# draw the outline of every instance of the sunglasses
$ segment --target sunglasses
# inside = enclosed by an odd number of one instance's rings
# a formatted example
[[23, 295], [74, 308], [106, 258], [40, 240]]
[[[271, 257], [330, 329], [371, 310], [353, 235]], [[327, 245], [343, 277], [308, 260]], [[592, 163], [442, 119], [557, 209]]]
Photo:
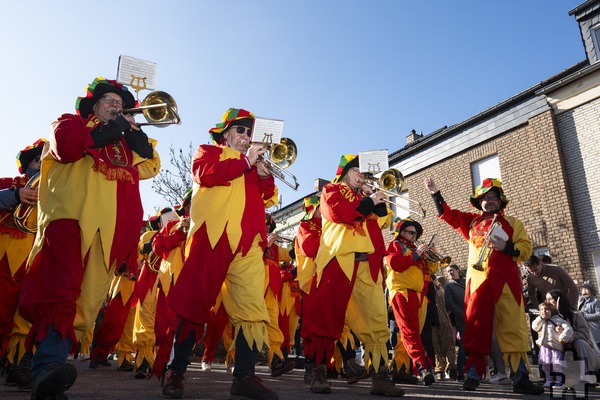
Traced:
[[236, 126], [236, 128], [235, 130], [237, 134], [242, 134], [246, 133], [248, 137], [251, 137], [252, 130], [253, 129], [242, 126]]

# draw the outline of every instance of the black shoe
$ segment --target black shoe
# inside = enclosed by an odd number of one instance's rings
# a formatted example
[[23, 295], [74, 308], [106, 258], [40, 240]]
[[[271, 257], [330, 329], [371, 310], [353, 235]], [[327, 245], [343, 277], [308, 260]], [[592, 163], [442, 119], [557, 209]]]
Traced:
[[422, 374], [423, 383], [425, 386], [429, 386], [433, 384], [435, 382], [435, 378], [433, 373], [430, 371], [424, 371], [423, 376]]
[[96, 356], [95, 356], [90, 359], [90, 362], [88, 368], [91, 369], [96, 369], [101, 366], [111, 366], [112, 364], [108, 361], [106, 357]]
[[146, 379], [150, 376], [151, 372], [151, 368], [149, 364], [145, 358], [144, 359], [141, 364], [136, 370], [133, 376], [137, 379]]
[[183, 397], [184, 393], [184, 388], [183, 384], [185, 380], [184, 378], [184, 374], [181, 372], [173, 370], [168, 370], [165, 376], [162, 391], [163, 397], [173, 399], [179, 399]]
[[524, 377], [514, 384], [513, 389], [513, 393], [521, 394], [534, 395], [539, 395], [544, 393], [544, 388], [530, 381], [529, 377]]
[[233, 381], [230, 392], [230, 399], [234, 400], [239, 399], [249, 399], [272, 400], [279, 400], [279, 397], [277, 393], [272, 391], [264, 386], [261, 379], [255, 375], [249, 375], [242, 378], [234, 378]]
[[479, 380], [467, 377], [464, 381], [463, 386], [463, 390], [471, 391], [475, 391], [480, 384], [480, 382]]
[[415, 376], [407, 372], [405, 366], [403, 365], [398, 372], [392, 374], [392, 381], [395, 383], [409, 384], [414, 385], [419, 383], [419, 379]]
[[305, 384], [310, 384], [312, 381], [313, 364], [309, 362], [305, 362], [305, 370], [304, 374], [303, 381]]
[[126, 359], [124, 359], [122, 363], [117, 367], [117, 371], [133, 371], [133, 366], [130, 361], [129, 361]]
[[63, 393], [73, 385], [77, 377], [77, 370], [72, 364], [60, 364], [49, 367], [40, 373], [33, 382], [31, 397], [32, 400], [41, 400], [59, 398], [68, 398]]
[[294, 369], [295, 365], [295, 361], [291, 360], [290, 361], [287, 357], [283, 360], [281, 360], [278, 355], [274, 355], [272, 362], [271, 377], [277, 377], [289, 372]]
[[449, 369], [449, 379], [453, 381], [456, 381], [458, 377], [458, 374], [457, 369]]
[[21, 366], [20, 364], [16, 366], [9, 365], [7, 371], [6, 377], [5, 386], [9, 386], [16, 387], [21, 390], [30, 389], [32, 388], [32, 372], [30, 367], [26, 366]]

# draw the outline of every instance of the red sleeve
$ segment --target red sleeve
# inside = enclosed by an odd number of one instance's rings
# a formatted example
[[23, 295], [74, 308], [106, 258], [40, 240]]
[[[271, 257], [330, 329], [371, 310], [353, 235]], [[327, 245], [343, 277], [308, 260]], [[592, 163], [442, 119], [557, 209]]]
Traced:
[[[261, 193], [263, 201], [272, 198], [275, 193], [275, 187], [276, 187], [273, 176], [269, 176], [263, 178], [259, 177], [258, 182], [258, 186]], [[252, 167], [255, 168], [257, 167]]]
[[178, 229], [171, 232], [172, 228], [180, 221], [176, 220], [171, 220], [153, 237], [152, 245], [153, 251], [159, 258], [166, 258], [172, 250], [181, 244], [186, 238], [186, 234], [182, 230]]
[[295, 278], [291, 272], [284, 268], [281, 268], [280, 273], [281, 278], [282, 282], [289, 282], [295, 279]]
[[473, 213], [463, 212], [456, 210], [451, 209], [446, 203], [442, 203], [443, 208], [444, 212], [439, 218], [443, 220], [447, 223], [463, 236], [467, 241], [469, 238], [469, 233], [471, 226], [473, 220], [480, 215]]
[[354, 193], [351, 188], [343, 184], [329, 184], [323, 187], [320, 203], [322, 217], [330, 221], [337, 223], [346, 223], [351, 224], [356, 221], [363, 220], [364, 216], [357, 209], [360, 204], [360, 196]]
[[415, 257], [416, 253], [411, 252], [407, 255], [404, 255], [405, 248], [402, 243], [396, 240], [394, 240], [388, 244], [386, 260], [388, 266], [397, 272], [402, 272], [406, 270], [413, 265], [415, 265]]
[[88, 151], [94, 144], [91, 134], [91, 129], [86, 126], [85, 121], [89, 121], [76, 115], [70, 114], [63, 114], [52, 126], [52, 133], [49, 140], [51, 153], [56, 160], [63, 163], [68, 163], [78, 161], [86, 155]]
[[245, 156], [241, 153], [241, 158], [235, 159], [220, 160], [220, 156], [222, 152], [222, 147], [211, 145], [201, 145], [197, 150], [192, 161], [192, 175], [195, 182], [203, 187], [226, 186], [230, 186], [230, 181], [241, 176], [251, 169]]
[[321, 232], [321, 220], [315, 222], [316, 217], [311, 221], [302, 221], [299, 226], [297, 234], [297, 247], [299, 252], [307, 257], [315, 258], [319, 248]]

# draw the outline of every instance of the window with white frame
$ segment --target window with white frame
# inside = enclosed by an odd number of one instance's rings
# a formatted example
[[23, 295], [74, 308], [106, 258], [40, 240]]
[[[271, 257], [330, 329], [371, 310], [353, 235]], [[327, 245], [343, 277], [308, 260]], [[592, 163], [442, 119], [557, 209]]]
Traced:
[[502, 180], [500, 171], [499, 158], [497, 155], [494, 155], [477, 161], [471, 164], [473, 183], [473, 191], [475, 191], [475, 188], [482, 183], [485, 178], [496, 178]]
[[591, 35], [594, 48], [594, 52], [596, 56], [596, 60], [597, 62], [599, 58], [600, 59], [599, 55], [600, 51], [600, 24], [594, 24], [590, 29], [590, 35]]

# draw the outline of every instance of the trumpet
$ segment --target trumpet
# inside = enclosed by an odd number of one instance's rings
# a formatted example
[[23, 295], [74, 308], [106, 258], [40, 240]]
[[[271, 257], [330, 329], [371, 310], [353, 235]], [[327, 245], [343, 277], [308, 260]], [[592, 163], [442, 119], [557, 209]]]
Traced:
[[383, 192], [390, 197], [399, 197], [417, 205], [420, 210], [414, 210], [407, 206], [387, 199], [382, 200], [387, 203], [406, 210], [423, 218], [426, 216], [426, 210], [422, 207], [421, 203], [415, 200], [413, 200], [399, 194], [406, 189], [406, 182], [400, 171], [392, 168], [384, 171], [379, 179], [372, 177], [366, 177], [362, 184], [369, 186], [374, 190]]
[[483, 271], [483, 263], [488, 260], [493, 250], [493, 249], [490, 245], [490, 241], [492, 236], [491, 233], [498, 224], [500, 223], [496, 221], [497, 217], [497, 214], [494, 215], [489, 228], [486, 233], [484, 241], [481, 247], [477, 261], [471, 266], [475, 269], [479, 271]]
[[[37, 210], [37, 202], [33, 204], [20, 203], [15, 209], [13, 213], [13, 217], [14, 225], [21, 231], [28, 234], [35, 234], [37, 231], [37, 217], [34, 213], [35, 218], [31, 218], [32, 211]], [[40, 181], [40, 171], [29, 179], [25, 186], [32, 189], [37, 189]]]
[[[296, 177], [288, 171], [286, 169], [294, 163], [297, 157], [297, 147], [291, 139], [287, 138], [281, 138], [280, 143], [272, 144], [259, 143], [265, 145], [268, 150], [268, 154], [267, 157], [262, 156], [258, 159], [265, 163], [268, 169], [274, 177], [280, 180], [294, 190], [297, 190], [299, 184]], [[244, 141], [241, 142], [244, 144], [249, 144]], [[290, 181], [286, 180], [286, 177], [292, 180]]]
[[139, 126], [151, 125], [159, 127], [165, 127], [172, 124], [182, 124], [177, 109], [177, 105], [173, 97], [167, 93], [162, 91], [153, 91], [142, 101], [140, 107], [124, 109], [120, 113], [129, 114], [135, 114], [142, 113], [148, 122], [136, 124]]

